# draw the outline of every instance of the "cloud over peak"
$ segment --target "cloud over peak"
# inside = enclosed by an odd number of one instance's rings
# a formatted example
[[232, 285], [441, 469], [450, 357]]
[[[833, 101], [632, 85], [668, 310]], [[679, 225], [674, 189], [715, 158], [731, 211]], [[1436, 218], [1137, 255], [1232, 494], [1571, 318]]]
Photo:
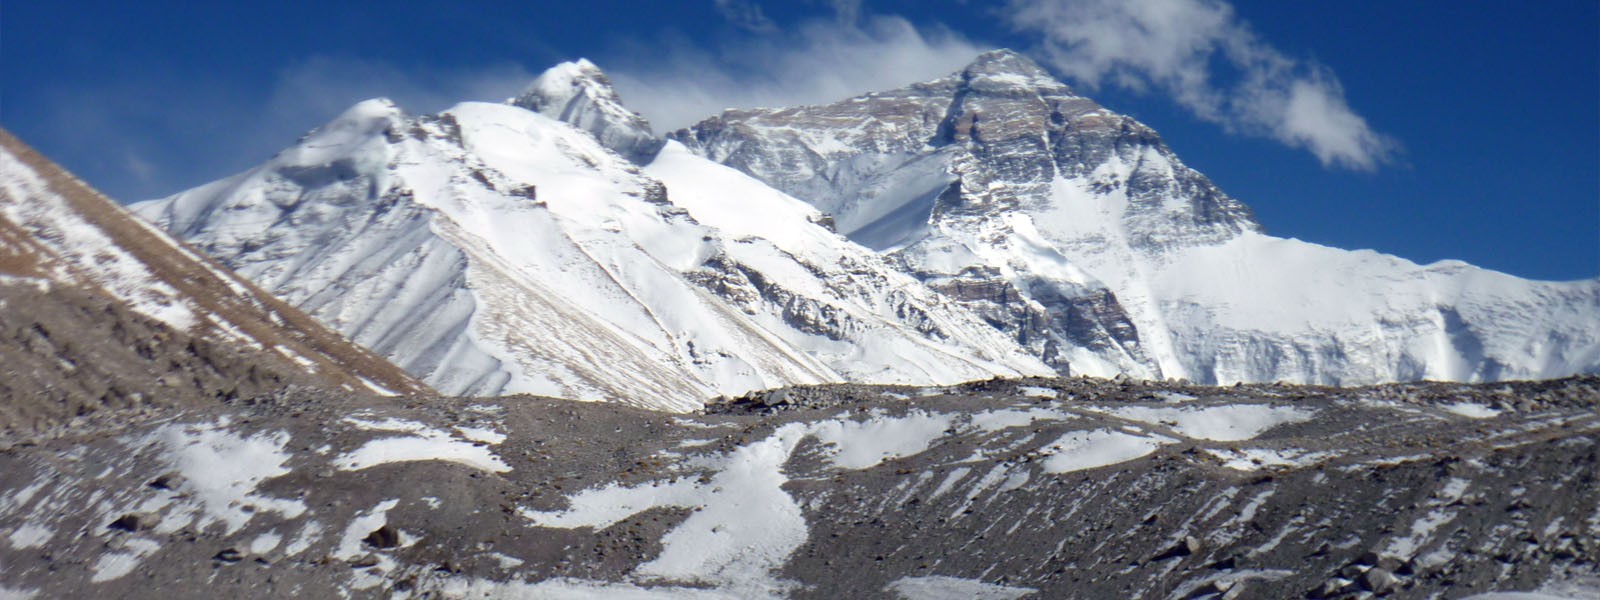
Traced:
[[814, 20], [795, 28], [757, 37], [724, 41], [719, 47], [707, 48], [690, 43], [669, 43], [658, 45], [655, 52], [628, 53], [629, 59], [603, 65], [625, 103], [648, 118], [659, 133], [691, 125], [726, 108], [780, 107], [833, 101], [871, 91], [883, 90], [943, 76], [960, 69], [985, 49], [957, 33], [941, 28], [919, 29], [904, 18], [892, 16], [865, 16], [853, 22], [860, 3], [836, 1], [831, 3], [841, 17], [831, 20]]
[[1312, 152], [1324, 165], [1371, 171], [1391, 160], [1398, 144], [1375, 130], [1349, 107], [1337, 78], [1325, 66], [1292, 58], [1263, 41], [1221, 0], [1010, 0], [1006, 18], [1015, 31], [1040, 35], [1040, 56], [1052, 67], [1091, 89], [1108, 84], [1143, 92], [1154, 91], [1168, 95], [1199, 118], [1240, 133], [1267, 137]]

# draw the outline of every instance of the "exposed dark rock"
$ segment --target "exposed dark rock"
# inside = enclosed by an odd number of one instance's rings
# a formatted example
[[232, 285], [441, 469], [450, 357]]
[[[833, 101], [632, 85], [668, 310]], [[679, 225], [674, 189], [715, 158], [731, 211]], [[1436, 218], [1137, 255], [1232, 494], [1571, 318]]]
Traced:
[[110, 523], [107, 528], [127, 532], [136, 532], [148, 528], [150, 522], [146, 519], [142, 519], [139, 515], [130, 513], [123, 515]]
[[1166, 549], [1151, 559], [1158, 561], [1173, 558], [1187, 557], [1200, 551], [1202, 546], [1200, 541], [1196, 538], [1192, 536], [1186, 536], [1179, 543]]
[[362, 541], [369, 546], [380, 549], [385, 549], [397, 547], [400, 543], [398, 530], [387, 524], [368, 534]]
[[1362, 573], [1358, 580], [1362, 588], [1380, 596], [1387, 595], [1396, 590], [1400, 582], [1388, 569], [1374, 567]]

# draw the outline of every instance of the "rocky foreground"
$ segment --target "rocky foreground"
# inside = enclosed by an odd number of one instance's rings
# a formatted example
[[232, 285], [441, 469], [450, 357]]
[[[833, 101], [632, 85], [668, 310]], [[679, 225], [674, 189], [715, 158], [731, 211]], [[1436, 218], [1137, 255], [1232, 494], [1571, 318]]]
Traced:
[[1600, 588], [1600, 378], [1483, 385], [1419, 384], [1352, 389], [1278, 386], [1204, 387], [1091, 379], [994, 380], [947, 388], [828, 386], [785, 389], [717, 403], [699, 415], [671, 415], [614, 405], [522, 397], [490, 399], [376, 398], [302, 388], [215, 405], [99, 412], [62, 426], [0, 439], [0, 598], [114, 597], [961, 598], [1461, 598], [1494, 592], [1539, 591], [1542, 597], [1592, 597]]

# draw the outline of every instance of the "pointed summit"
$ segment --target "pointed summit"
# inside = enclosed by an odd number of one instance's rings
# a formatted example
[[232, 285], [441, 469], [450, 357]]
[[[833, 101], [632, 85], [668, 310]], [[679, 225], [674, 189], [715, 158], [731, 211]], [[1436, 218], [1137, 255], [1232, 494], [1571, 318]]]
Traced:
[[1047, 72], [1036, 62], [1022, 54], [1012, 50], [1003, 48], [982, 52], [964, 70], [970, 72], [1009, 73], [1031, 75], [1049, 76]]
[[970, 88], [980, 91], [998, 91], [1024, 89], [1050, 95], [1076, 96], [1069, 86], [1057, 79], [1035, 61], [1017, 52], [1007, 49], [999, 49], [986, 52], [979, 55], [961, 71], [960, 75]]
[[590, 61], [581, 58], [574, 62], [566, 62], [550, 68], [533, 81], [525, 91], [507, 103], [565, 122], [590, 133], [606, 147], [637, 164], [648, 164], [665, 142], [655, 137], [647, 120], [625, 107], [606, 75]]

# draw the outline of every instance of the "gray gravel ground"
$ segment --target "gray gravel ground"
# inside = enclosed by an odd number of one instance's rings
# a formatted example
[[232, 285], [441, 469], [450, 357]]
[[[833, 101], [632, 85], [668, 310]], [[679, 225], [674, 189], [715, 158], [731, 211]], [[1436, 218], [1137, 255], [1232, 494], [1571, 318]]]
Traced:
[[1572, 597], [1594, 594], [1600, 570], [1600, 379], [1488, 385], [1414, 384], [1354, 389], [1281, 386], [1206, 387], [1077, 378], [978, 382], [952, 388], [906, 388], [848, 385], [795, 388], [726, 400], [695, 416], [654, 413], [616, 405], [521, 397], [491, 399], [361, 398], [304, 387], [213, 405], [104, 411], [68, 425], [0, 438], [0, 597], [145, 597], [972, 598], [1461, 598], [1492, 591], [1539, 591]]

